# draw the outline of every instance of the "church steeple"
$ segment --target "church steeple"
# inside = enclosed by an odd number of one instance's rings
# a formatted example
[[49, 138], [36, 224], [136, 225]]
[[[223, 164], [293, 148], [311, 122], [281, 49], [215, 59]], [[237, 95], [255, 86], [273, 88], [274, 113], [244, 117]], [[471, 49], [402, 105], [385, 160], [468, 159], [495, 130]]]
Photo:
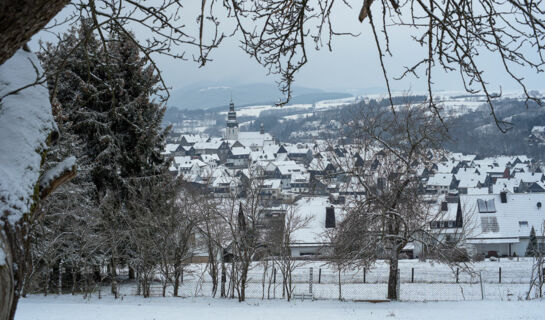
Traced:
[[227, 119], [226, 128], [226, 139], [229, 140], [237, 140], [238, 138], [239, 127], [237, 119], [233, 101], [232, 102], [232, 98], [229, 105], [229, 110]]

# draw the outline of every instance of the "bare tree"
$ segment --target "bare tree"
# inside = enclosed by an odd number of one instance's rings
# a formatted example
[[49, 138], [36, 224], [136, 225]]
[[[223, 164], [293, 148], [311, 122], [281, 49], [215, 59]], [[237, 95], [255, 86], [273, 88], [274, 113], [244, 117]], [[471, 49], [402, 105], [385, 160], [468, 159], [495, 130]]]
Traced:
[[[401, 2], [395, 0], [381, 1], [365, 0], [360, 8], [358, 18], [360, 22], [367, 21], [372, 31], [392, 109], [393, 105], [390, 81], [407, 77], [424, 75], [428, 90], [428, 108], [441, 118], [441, 107], [435, 103], [433, 93], [433, 77], [435, 73], [454, 72], [458, 73], [466, 91], [471, 94], [482, 93], [485, 97], [497, 126], [504, 132], [509, 124], [495, 117], [493, 101], [501, 95], [490, 88], [485, 74], [486, 68], [476, 57], [481, 54], [489, 53], [500, 61], [506, 75], [515, 80], [524, 92], [527, 101], [531, 100], [541, 104], [541, 100], [527, 90], [523, 75], [518, 75], [515, 71], [521, 66], [536, 73], [541, 72], [545, 61], [543, 57], [544, 48], [542, 39], [545, 33], [544, 12], [541, 6], [543, 2], [489, 1], [463, 2], [434, 0], [427, 2], [416, 0]], [[290, 87], [296, 73], [308, 60], [308, 45], [318, 48], [324, 45], [332, 51], [332, 38], [341, 35], [353, 35], [350, 30], [342, 32], [337, 31], [332, 17], [339, 6], [352, 6], [350, 2], [338, 0], [302, 1], [289, 1], [273, 0], [261, 1], [241, 0], [233, 1], [229, 9], [243, 35], [243, 49], [271, 72], [281, 75], [280, 87], [289, 100], [291, 93]], [[392, 56], [391, 45], [393, 41], [390, 35], [401, 29], [422, 48], [421, 53], [415, 55], [415, 63], [405, 67], [398, 77], [389, 76], [387, 56]], [[524, 50], [533, 53], [525, 55]]]
[[[356, 179], [348, 179], [348, 184], [361, 186], [365, 191], [365, 196], [348, 196], [345, 205], [346, 216], [334, 231], [335, 256], [343, 263], [367, 265], [380, 258], [385, 258], [389, 264], [388, 298], [394, 300], [399, 299], [397, 290], [400, 254], [408, 243], [420, 244], [425, 247], [451, 249], [434, 251], [442, 254], [436, 258], [448, 262], [455, 260], [456, 254], [463, 242], [463, 226], [461, 216], [455, 220], [455, 234], [447, 237], [441, 229], [432, 229], [434, 222], [442, 220], [444, 215], [436, 203], [437, 199], [424, 193], [422, 182], [416, 170], [430, 164], [428, 152], [438, 149], [445, 136], [445, 128], [436, 118], [428, 116], [426, 109], [419, 106], [405, 106], [394, 114], [387, 110], [358, 110], [349, 123], [346, 135], [352, 144], [347, 146], [345, 157], [333, 157], [340, 169], [340, 173]], [[356, 154], [365, 161], [352, 161]]]
[[150, 297], [150, 287], [155, 278], [157, 271], [161, 277], [162, 295], [166, 296], [166, 289], [168, 285], [174, 285], [174, 296], [178, 295], [181, 275], [184, 267], [191, 255], [191, 239], [194, 227], [197, 221], [195, 217], [195, 202], [184, 194], [181, 179], [173, 178], [167, 173], [159, 176], [137, 178], [133, 181], [134, 185], [131, 200], [128, 206], [132, 219], [126, 223], [129, 227], [129, 247], [134, 248], [131, 255], [130, 265], [137, 270], [139, 285], [142, 289], [143, 297]]
[[253, 261], [259, 259], [266, 251], [266, 247], [259, 227], [260, 219], [260, 215], [265, 203], [261, 193], [263, 184], [263, 181], [254, 175], [253, 171], [248, 170], [247, 178], [241, 195], [237, 190], [233, 190], [230, 197], [224, 198], [219, 207], [218, 212], [221, 218], [227, 226], [231, 242], [228, 248], [232, 256], [230, 275], [231, 279], [232, 290], [236, 290], [239, 301], [245, 301], [245, 291], [247, 286], [248, 274]]
[[272, 246], [278, 246], [278, 253], [275, 257], [275, 265], [277, 265], [282, 274], [283, 284], [283, 291], [287, 300], [290, 301], [292, 297], [295, 286], [294, 286], [292, 277], [293, 271], [302, 265], [302, 261], [295, 259], [292, 255], [291, 248], [295, 240], [294, 238], [296, 231], [306, 228], [313, 218], [312, 216], [304, 216], [299, 213], [297, 203], [293, 201], [289, 201], [281, 206], [283, 213], [281, 228], [281, 230], [275, 231], [282, 237], [278, 243], [273, 239]]
[[190, 196], [196, 204], [197, 220], [196, 227], [197, 233], [201, 236], [201, 240], [196, 243], [197, 246], [202, 246], [206, 251], [208, 256], [207, 265], [207, 269], [212, 282], [212, 290], [211, 295], [215, 297], [219, 287], [221, 297], [226, 297], [225, 287], [227, 275], [226, 276], [225, 248], [229, 238], [229, 228], [219, 211], [222, 207], [217, 205], [221, 202], [214, 198], [212, 192], [199, 193], [198, 190], [190, 190], [188, 196]]

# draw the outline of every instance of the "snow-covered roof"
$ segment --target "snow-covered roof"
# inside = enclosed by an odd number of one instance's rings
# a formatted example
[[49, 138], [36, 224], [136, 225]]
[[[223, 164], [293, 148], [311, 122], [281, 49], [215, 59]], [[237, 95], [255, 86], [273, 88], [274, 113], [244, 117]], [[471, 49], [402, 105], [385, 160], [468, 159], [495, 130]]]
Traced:
[[276, 159], [273, 153], [271, 152], [266, 151], [262, 150], [264, 151], [260, 151], [252, 152], [250, 154], [250, 159], [253, 161], [259, 162], [262, 161], [273, 161]]
[[456, 166], [456, 162], [440, 162], [442, 163], [437, 163], [437, 173], [451, 173], [455, 166]]
[[267, 153], [275, 154], [279, 151], [280, 147], [280, 146], [275, 144], [273, 145], [267, 145], [263, 146], [263, 151]]
[[484, 183], [486, 179], [486, 176], [478, 173], [476, 168], [460, 168], [455, 175], [456, 179], [459, 180], [458, 188], [474, 188], [478, 186], [479, 182]]
[[212, 187], [228, 186], [233, 187], [234, 187], [240, 184], [240, 180], [239, 179], [235, 177], [231, 177], [226, 175], [223, 175], [213, 180]]
[[243, 145], [247, 147], [258, 146], [263, 146], [265, 141], [271, 141], [274, 139], [273, 138], [270, 134], [266, 133], [254, 132], [239, 132], [238, 135], [237, 140]]
[[516, 172], [514, 176], [514, 179], [524, 182], [528, 183], [529, 182], [540, 182], [543, 178], [543, 174], [541, 173], [521, 172]]
[[248, 155], [251, 153], [251, 149], [247, 147], [235, 147], [231, 149], [231, 154], [236, 155], [234, 156], [241, 155]]
[[220, 160], [218, 155], [216, 154], [204, 154], [200, 156], [200, 157], [202, 161], [208, 163], [215, 162], [219, 162]]
[[335, 215], [336, 223], [339, 223], [344, 216], [344, 212], [340, 206], [332, 205], [327, 197], [314, 197], [308, 198], [304, 197], [295, 203], [295, 215], [301, 217], [312, 217], [310, 221], [306, 227], [295, 231], [292, 235], [292, 240], [294, 244], [319, 244], [324, 242], [324, 234], [326, 230], [325, 226], [326, 208], [333, 206], [335, 209]]
[[[545, 219], [545, 193], [508, 194], [506, 196], [506, 203], [502, 203], [500, 195], [461, 195], [461, 201], [465, 223], [469, 223], [469, 229], [472, 229], [470, 237], [476, 239], [485, 239], [521, 237], [528, 237], [533, 226], [538, 234], [541, 233]], [[483, 210], [479, 211], [479, 200], [487, 204], [487, 210]], [[492, 205], [492, 210], [490, 210], [490, 202]]]
[[429, 177], [428, 182], [427, 184], [431, 186], [442, 186], [446, 187], [450, 186], [451, 183], [453, 178], [453, 174], [447, 173], [438, 173]]
[[196, 150], [210, 150], [210, 149], [214, 150], [219, 148], [223, 142], [223, 140], [212, 140], [214, 141], [204, 142], [198, 142], [194, 144], [193, 148]]
[[520, 181], [516, 179], [502, 178], [498, 178], [495, 183], [492, 187], [492, 193], [494, 194], [498, 194], [501, 192], [505, 191], [510, 193], [514, 193], [514, 188], [519, 186], [520, 182]]
[[310, 151], [310, 147], [305, 144], [298, 143], [300, 144], [290, 145], [286, 145], [285, 147], [286, 151], [290, 154], [304, 154]]
[[165, 153], [169, 154], [175, 152], [176, 150], [179, 146], [179, 144], [166, 144], [165, 147]]
[[192, 143], [203, 142], [207, 140], [208, 138], [209, 137], [193, 134], [183, 134], [179, 137], [180, 141], [184, 138], [188, 143]]
[[471, 195], [480, 194], [488, 194], [489, 192], [488, 188], [484, 187], [480, 188], [468, 188], [467, 190], [467, 194]]
[[280, 189], [282, 180], [280, 179], [265, 179], [263, 182], [263, 183], [262, 187], [268, 189]]

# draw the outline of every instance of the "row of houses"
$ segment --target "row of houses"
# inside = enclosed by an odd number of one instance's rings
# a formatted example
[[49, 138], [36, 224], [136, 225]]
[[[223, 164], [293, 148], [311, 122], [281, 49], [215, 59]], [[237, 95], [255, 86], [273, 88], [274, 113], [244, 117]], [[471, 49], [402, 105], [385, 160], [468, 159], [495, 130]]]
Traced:
[[[343, 218], [343, 199], [350, 197], [365, 197], [365, 191], [356, 178], [345, 173], [350, 169], [365, 166], [370, 176], [379, 176], [384, 154], [377, 152], [370, 158], [366, 158], [352, 145], [332, 145], [324, 141], [316, 140], [311, 143], [282, 143], [276, 140], [261, 127], [260, 132], [239, 132], [233, 103], [231, 103], [224, 137], [210, 137], [202, 135], [182, 134], [172, 139], [163, 153], [172, 157], [171, 174], [182, 176], [185, 180], [211, 192], [216, 198], [243, 197], [249, 180], [260, 182], [260, 195], [265, 199], [269, 199], [271, 208], [263, 208], [264, 212], [276, 211], [278, 217], [284, 216], [277, 205], [289, 200], [302, 216], [312, 216], [312, 222], [293, 236], [292, 255], [298, 257], [325, 254], [328, 249], [328, 243], [324, 236], [328, 228], [334, 228], [337, 221]], [[524, 255], [531, 229], [535, 229], [542, 247], [544, 240], [542, 236], [545, 213], [541, 205], [545, 203], [545, 180], [544, 169], [540, 163], [523, 155], [480, 158], [474, 155], [430, 151], [428, 155], [431, 164], [414, 168], [422, 184], [422, 192], [433, 198], [441, 218], [429, 222], [429, 229], [446, 237], [455, 236], [463, 229], [467, 231], [466, 240], [468, 250], [475, 253], [504, 256]], [[405, 250], [413, 257], [420, 257], [427, 250], [416, 243], [410, 243]]]

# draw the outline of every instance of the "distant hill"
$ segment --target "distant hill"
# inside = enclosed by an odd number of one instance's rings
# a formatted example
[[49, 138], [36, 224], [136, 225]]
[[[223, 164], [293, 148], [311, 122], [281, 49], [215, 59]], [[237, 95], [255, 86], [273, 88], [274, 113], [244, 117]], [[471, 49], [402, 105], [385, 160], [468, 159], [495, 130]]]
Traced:
[[[200, 83], [202, 84], [191, 85], [172, 91], [168, 106], [180, 109], [208, 109], [226, 106], [232, 97], [237, 106], [242, 106], [264, 104], [272, 104], [278, 101], [281, 95], [278, 88], [274, 85], [261, 83], [237, 85], [228, 85], [220, 83]], [[338, 92], [327, 92], [323, 90], [295, 86], [293, 89], [293, 96], [290, 103], [313, 103], [321, 100], [336, 99], [351, 97], [351, 94]]]

